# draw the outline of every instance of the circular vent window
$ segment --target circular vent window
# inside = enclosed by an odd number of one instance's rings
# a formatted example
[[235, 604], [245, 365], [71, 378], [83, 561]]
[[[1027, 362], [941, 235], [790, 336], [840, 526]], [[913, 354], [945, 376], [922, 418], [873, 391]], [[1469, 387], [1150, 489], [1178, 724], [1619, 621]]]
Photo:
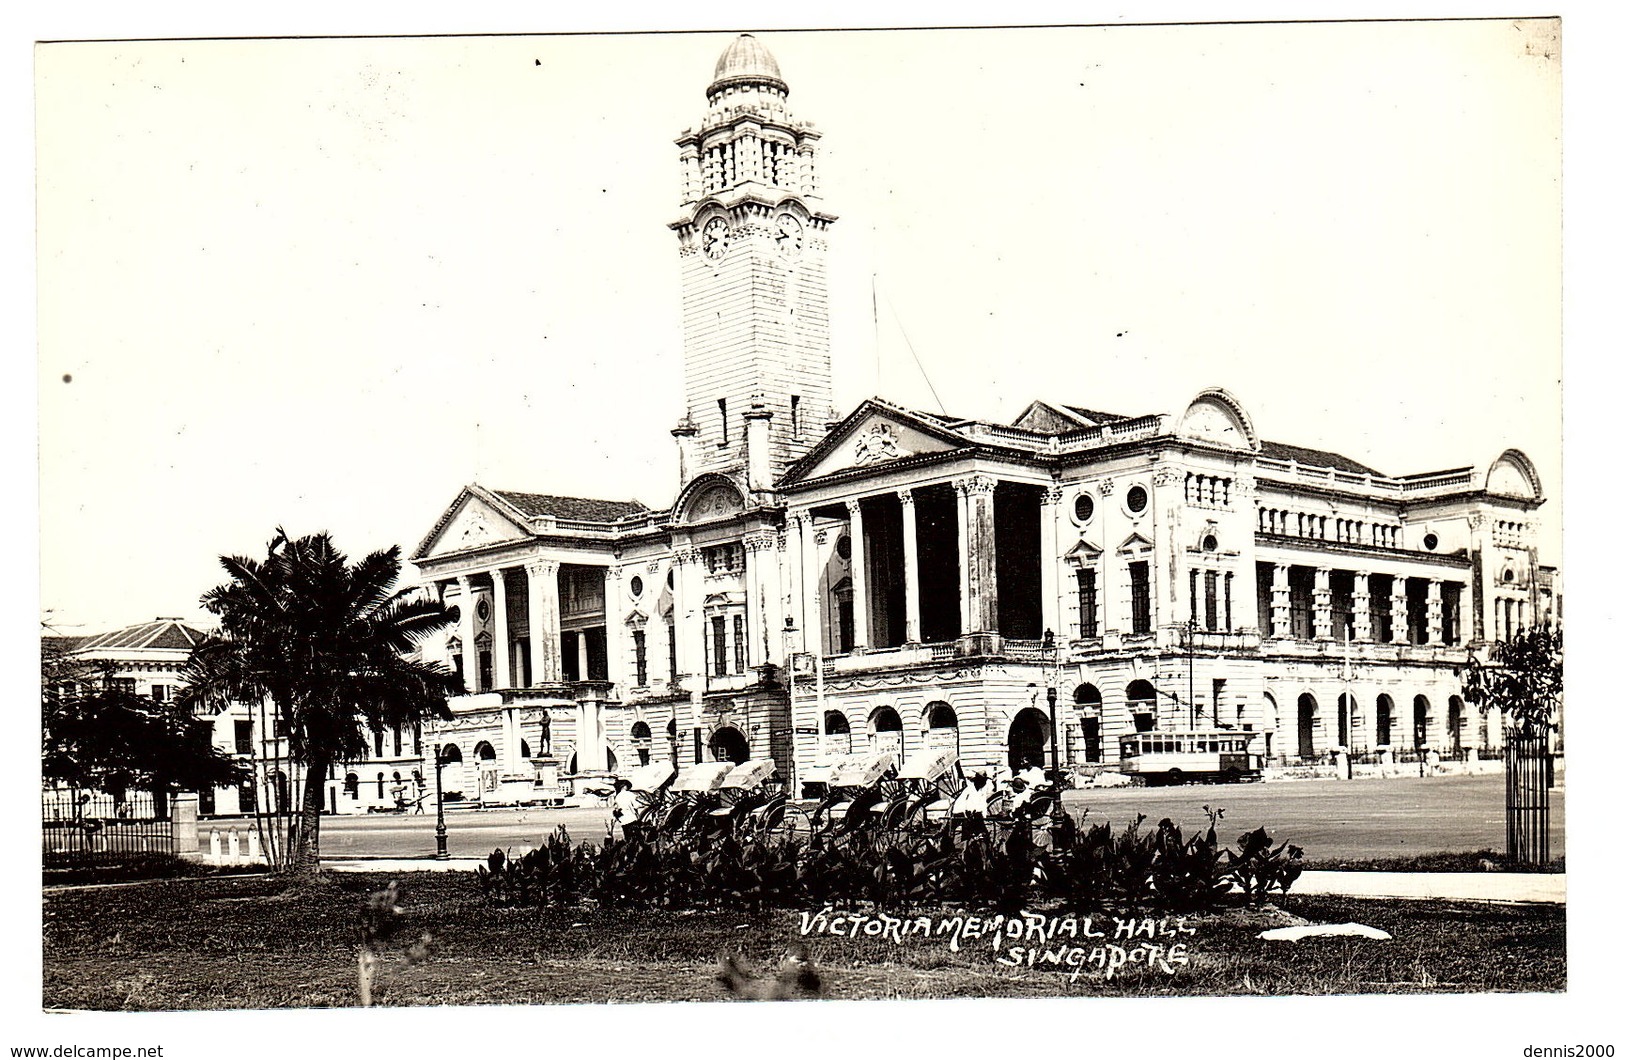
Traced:
[[641, 576], [633, 576], [630, 581], [629, 586], [631, 594], [634, 598], [641, 597], [644, 589], [644, 584]]
[[842, 536], [837, 542], [836, 549], [838, 556], [843, 560], [850, 560], [852, 550], [850, 537], [846, 536]]
[[1093, 498], [1088, 494], [1081, 494], [1076, 498], [1074, 509], [1076, 520], [1081, 523], [1087, 523], [1093, 516], [1095, 507]]
[[1146, 509], [1148, 502], [1148, 496], [1146, 490], [1140, 486], [1135, 486], [1128, 491], [1127, 498], [1127, 505], [1130, 511], [1137, 514], [1141, 513]]
[[1436, 550], [1440, 541], [1435, 533], [1427, 533], [1423, 539], [1424, 548], [1430, 551]]

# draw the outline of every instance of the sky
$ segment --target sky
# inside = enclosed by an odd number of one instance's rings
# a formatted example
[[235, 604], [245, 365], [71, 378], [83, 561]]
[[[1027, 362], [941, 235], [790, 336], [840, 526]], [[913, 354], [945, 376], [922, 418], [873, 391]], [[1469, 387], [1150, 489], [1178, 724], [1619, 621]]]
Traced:
[[[1109, 29], [816, 34], [775, 27], [916, 22], [887, 4], [835, 5], [826, 13], [717, 2], [682, 14], [640, 3], [546, 10], [505, 0], [357, 5], [288, 0], [271, 7], [174, 0], [82, 1], [0, 14], [13, 209], [0, 216], [15, 339], [0, 397], [12, 452], [12, 554], [39, 557], [37, 587], [16, 580], [10, 644], [31, 642], [38, 613], [65, 632], [92, 632], [168, 614], [203, 622], [196, 598], [219, 580], [218, 554], [259, 551], [277, 527], [331, 530], [352, 554], [397, 543], [409, 552], [464, 483], [667, 503], [676, 471], [668, 430], [681, 413], [675, 136], [699, 120], [714, 61], [738, 28], [757, 26], [790, 83], [792, 109], [821, 126], [826, 205], [832, 213], [836, 398], [844, 410], [872, 393], [965, 416], [1009, 417], [1038, 396], [1124, 413], [1177, 410], [1209, 384], [1234, 392], [1266, 438], [1338, 450], [1393, 474], [1481, 462], [1514, 444], [1532, 456], [1552, 499], [1542, 512], [1542, 558], [1568, 557], [1571, 684], [1603, 678], [1614, 628], [1596, 566], [1611, 530], [1614, 318], [1618, 295], [1618, 15], [1568, 4], [1559, 59], [1543, 22], [1133, 26], [1139, 20], [1303, 17], [1295, 2], [1090, 6]], [[1255, 1014], [1273, 1041], [1309, 1041], [1327, 1057], [1495, 1041], [1499, 1054], [1567, 1032], [1612, 1027], [1617, 902], [1598, 871], [1568, 876], [1573, 932], [1569, 993], [1547, 997], [1429, 997], [1427, 1007], [1353, 999], [1158, 1003], [1159, 1034], [1241, 1026]], [[363, 1021], [148, 1016], [140, 1032], [167, 1043], [286, 1051], [290, 1031], [375, 1045]], [[1608, 749], [1619, 745], [1615, 710], [1570, 711], [1570, 851], [1598, 848]], [[732, 1034], [845, 1054], [887, 1037], [914, 1010], [878, 1005], [787, 1040], [778, 1009], [730, 1008]], [[10, 1024], [103, 1045], [126, 1030], [31, 1009], [36, 948], [15, 963]], [[1009, 1049], [1007, 1010], [922, 1009], [967, 1054]], [[313, 36], [703, 26], [715, 34], [359, 41]], [[1317, 4], [1316, 17], [1525, 14], [1489, 0], [1376, 5]], [[424, 1042], [466, 1027], [440, 1011], [394, 1011], [390, 1026]], [[1143, 1034], [1146, 1012], [1091, 1007], [1096, 1032]], [[1019, 2], [996, 16], [1039, 24], [1077, 19], [1078, 8]], [[533, 1030], [533, 1012], [484, 1010], [468, 1031]], [[601, 1012], [548, 1010], [549, 1025], [602, 1036]], [[932, 5], [941, 22], [988, 21], [983, 7]], [[1561, 449], [1560, 356], [1567, 346], [1569, 451]], [[30, 799], [31, 769], [6, 771], [16, 806]], [[35, 44], [68, 39], [181, 38], [183, 43]], [[1563, 461], [1586, 490], [1561, 497]], [[18, 918], [37, 906], [16, 873]]]
[[[203, 623], [197, 597], [220, 580], [220, 553], [257, 554], [280, 524], [295, 533], [329, 530], [352, 555], [398, 543], [409, 554], [464, 483], [669, 504], [677, 470], [669, 430], [682, 413], [675, 136], [700, 120], [714, 63], [733, 33], [442, 38], [200, 40], [48, 44], [36, 49], [41, 607], [62, 632], [90, 632], [166, 615]], [[1553, 499], [1541, 514], [1544, 552], [1555, 557], [1560, 506], [1560, 52], [1551, 21], [1483, 21], [760, 34], [789, 82], [791, 110], [821, 128], [825, 208], [838, 215], [830, 253], [836, 405], [843, 413], [873, 393], [916, 407], [1008, 421], [1035, 397], [1124, 413], [1177, 412], [1204, 386], [1224, 386], [1246, 406], [1263, 437], [1342, 452], [1391, 474], [1486, 463], [1510, 445], [1531, 455]]]

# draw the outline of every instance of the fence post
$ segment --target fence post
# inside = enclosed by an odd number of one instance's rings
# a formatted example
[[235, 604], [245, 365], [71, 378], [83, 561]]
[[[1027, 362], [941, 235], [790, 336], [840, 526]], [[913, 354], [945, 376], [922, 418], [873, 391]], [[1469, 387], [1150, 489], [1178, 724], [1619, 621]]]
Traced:
[[200, 849], [198, 829], [198, 796], [194, 793], [179, 793], [173, 796], [170, 808], [170, 835], [172, 852], [178, 857], [190, 857], [196, 855]]

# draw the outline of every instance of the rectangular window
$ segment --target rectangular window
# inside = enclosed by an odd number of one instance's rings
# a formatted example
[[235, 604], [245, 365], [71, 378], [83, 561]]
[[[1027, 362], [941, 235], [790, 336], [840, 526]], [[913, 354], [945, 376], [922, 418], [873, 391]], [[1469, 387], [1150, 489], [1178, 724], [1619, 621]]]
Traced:
[[712, 632], [712, 644], [711, 659], [713, 676], [724, 676], [727, 672], [726, 639], [726, 630], [725, 619], [721, 616], [713, 616], [711, 620]]
[[745, 632], [744, 619], [742, 615], [734, 615], [733, 623], [734, 673], [744, 673], [746, 669], [747, 644]]
[[634, 649], [635, 679], [636, 685], [640, 687], [647, 686], [648, 682], [647, 649], [645, 632], [640, 629], [632, 631], [633, 645]]
[[1408, 638], [1410, 643], [1419, 645], [1428, 643], [1427, 616], [1427, 600], [1428, 580], [1420, 578], [1411, 578], [1406, 580], [1406, 613]]
[[402, 753], [402, 734], [400, 725], [393, 726], [392, 741], [393, 757], [401, 757]]
[[1151, 629], [1151, 602], [1149, 578], [1149, 563], [1144, 561], [1129, 563], [1131, 590], [1131, 607], [1132, 633], [1137, 634], [1149, 633]]
[[1078, 570], [1079, 636], [1084, 639], [1091, 639], [1099, 637], [1098, 622], [1096, 571], [1092, 570]]
[[727, 407], [727, 399], [718, 399], [717, 404], [719, 409], [720, 427], [720, 438], [719, 447], [728, 447], [729, 441]]
[[1224, 630], [1229, 631], [1233, 629], [1233, 612], [1232, 605], [1234, 572], [1225, 572], [1224, 577]]
[[1441, 636], [1444, 643], [1448, 645], [1460, 644], [1460, 618], [1462, 586], [1458, 583], [1443, 583], [1441, 589], [1442, 612], [1441, 617]]
[[1393, 581], [1392, 576], [1372, 574], [1368, 580], [1373, 638], [1378, 643], [1391, 643], [1395, 639], [1392, 617], [1392, 603]]
[[799, 413], [800, 395], [790, 395], [790, 413], [791, 435], [792, 439], [799, 440], [801, 435]]
[[1314, 639], [1313, 595], [1315, 571], [1311, 568], [1292, 566], [1288, 572], [1289, 608], [1292, 637], [1303, 640]]
[[675, 630], [675, 619], [667, 619], [666, 627], [668, 654], [668, 680], [670, 684], [676, 684], [678, 679], [677, 640]]
[[252, 720], [235, 720], [234, 725], [234, 753], [247, 755], [253, 753], [253, 743], [252, 739], [253, 725]]
[[374, 754], [375, 758], [382, 758], [384, 754], [384, 738], [382, 729], [380, 728], [374, 732]]
[[478, 671], [477, 680], [481, 691], [490, 690], [493, 686], [493, 665], [491, 652], [487, 650], [481, 650], [478, 654]]
[[108, 683], [109, 689], [116, 692], [126, 693], [132, 695], [136, 694], [137, 683], [135, 678], [122, 678], [116, 677], [110, 679]]
[[1219, 612], [1218, 605], [1218, 572], [1211, 570], [1204, 572], [1205, 615], [1206, 629], [1213, 632], [1218, 629]]
[[421, 723], [413, 722], [413, 754], [416, 756], [422, 756], [421, 731]]
[[169, 701], [170, 697], [170, 691], [169, 686], [158, 684], [151, 685], [151, 698], [158, 703], [165, 703]]

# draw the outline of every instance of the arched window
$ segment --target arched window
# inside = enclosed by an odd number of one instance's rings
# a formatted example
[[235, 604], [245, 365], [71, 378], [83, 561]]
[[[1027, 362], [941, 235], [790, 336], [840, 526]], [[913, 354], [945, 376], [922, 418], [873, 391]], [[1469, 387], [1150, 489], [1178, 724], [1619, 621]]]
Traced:
[[1430, 742], [1431, 706], [1426, 696], [1419, 694], [1413, 699], [1414, 747], [1418, 750], [1428, 747]]
[[1452, 753], [1461, 752], [1463, 741], [1464, 715], [1464, 703], [1460, 696], [1451, 696], [1448, 701], [1448, 717], [1447, 722], [1449, 743]]
[[633, 723], [630, 733], [632, 740], [646, 742], [651, 739], [651, 731], [649, 725], [643, 721], [638, 721]]
[[959, 749], [959, 726], [957, 714], [949, 704], [943, 701], [935, 701], [928, 704], [925, 711], [926, 728], [925, 737], [926, 747], [934, 749], [951, 749], [957, 756]]
[[1137, 680], [1129, 685], [1126, 691], [1128, 710], [1133, 719], [1135, 731], [1140, 732], [1151, 731], [1156, 728], [1157, 705], [1155, 688], [1149, 681]]
[[1074, 701], [1078, 711], [1079, 723], [1084, 744], [1084, 761], [1090, 763], [1103, 762], [1103, 752], [1101, 734], [1102, 694], [1094, 684], [1085, 683], [1078, 686], [1074, 693]]
[[475, 756], [480, 762], [494, 761], [496, 757], [494, 749], [490, 742], [482, 741], [477, 744], [475, 751]]
[[345, 793], [349, 798], [354, 799], [359, 798], [359, 778], [357, 774], [353, 772], [346, 773], [344, 781], [344, 789]]
[[441, 752], [441, 762], [446, 765], [461, 763], [463, 759], [462, 753], [456, 744], [447, 744], [442, 747]]
[[1313, 695], [1307, 692], [1300, 695], [1298, 699], [1298, 755], [1301, 760], [1312, 761], [1316, 756], [1316, 730], [1319, 722], [1318, 703]]
[[382, 799], [385, 797], [385, 774], [380, 770], [376, 775], [376, 782], [377, 798]]
[[1377, 697], [1376, 710], [1376, 741], [1378, 746], [1390, 746], [1392, 742], [1393, 701], [1389, 695], [1382, 694]]
[[1020, 711], [1012, 721], [1007, 737], [1007, 763], [1012, 771], [1018, 771], [1035, 764], [1042, 767], [1049, 761], [1050, 728], [1046, 713], [1033, 707], [1029, 707]]
[[528, 759], [532, 757], [531, 750], [528, 740], [521, 739], [520, 753], [522, 758]]
[[895, 709], [889, 706], [882, 706], [871, 713], [869, 720], [869, 740], [871, 750], [879, 752], [890, 752], [894, 754], [898, 763], [903, 761], [904, 749], [901, 718]]
[[823, 715], [823, 727], [821, 739], [821, 750], [824, 757], [831, 758], [850, 753], [852, 749], [849, 723], [845, 714], [837, 710], [826, 710]]

